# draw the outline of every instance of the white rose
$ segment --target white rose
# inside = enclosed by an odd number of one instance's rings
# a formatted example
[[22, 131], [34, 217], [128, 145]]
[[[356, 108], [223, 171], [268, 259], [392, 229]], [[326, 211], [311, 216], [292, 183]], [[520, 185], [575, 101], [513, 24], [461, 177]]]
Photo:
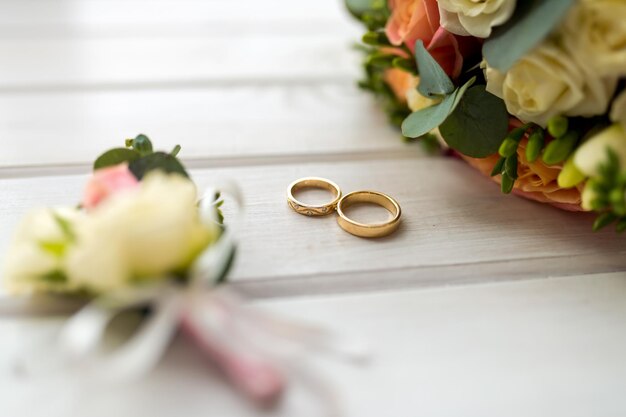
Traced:
[[486, 38], [490, 36], [493, 27], [504, 24], [512, 15], [515, 9], [516, 4], [516, 0], [484, 0], [480, 1], [472, 0], [438, 0], [438, 4], [440, 12], [441, 20], [440, 24], [449, 32], [464, 36], [473, 36], [481, 38]]
[[613, 122], [620, 123], [626, 130], [626, 90], [624, 90], [613, 102], [610, 114], [610, 117]]
[[589, 72], [601, 77], [605, 76], [614, 77], [626, 75], [626, 0], [579, 0], [567, 16], [562, 26], [562, 36], [565, 46], [581, 65], [589, 68]]
[[600, 79], [593, 74], [589, 74], [582, 68], [553, 40], [548, 40], [515, 63], [506, 73], [502, 73], [486, 64], [485, 73], [488, 91], [504, 100], [509, 112], [525, 122], [533, 122], [545, 127], [550, 118], [557, 115], [576, 116], [591, 116], [605, 113], [608, 107], [609, 101], [616, 87], [617, 79]]
[[217, 234], [217, 226], [211, 230], [201, 223], [196, 203], [196, 189], [191, 181], [179, 175], [168, 175], [158, 172], [147, 174], [137, 189], [112, 196], [94, 209], [88, 216], [88, 220], [78, 232], [76, 245], [68, 255], [67, 266], [68, 276], [80, 284], [97, 291], [102, 291], [126, 285], [133, 279], [158, 278], [166, 273], [184, 269], [194, 258]]
[[26, 292], [38, 289], [62, 291], [72, 286], [66, 281], [64, 258], [65, 253], [72, 244], [72, 234], [81, 213], [75, 209], [38, 209], [26, 215], [17, 228], [5, 258], [3, 275], [7, 289], [17, 292]]

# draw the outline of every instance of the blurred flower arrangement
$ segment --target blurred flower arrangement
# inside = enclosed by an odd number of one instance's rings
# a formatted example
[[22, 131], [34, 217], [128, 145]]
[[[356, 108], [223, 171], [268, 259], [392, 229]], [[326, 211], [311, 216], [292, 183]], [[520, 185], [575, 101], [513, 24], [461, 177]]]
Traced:
[[[88, 181], [80, 206], [37, 209], [26, 216], [18, 227], [8, 254], [4, 275], [8, 288], [18, 293], [43, 292], [69, 293], [86, 297], [91, 297], [167, 279], [183, 281], [190, 277], [191, 265], [206, 249], [217, 242], [222, 232], [218, 202], [206, 214], [199, 210], [195, 185], [176, 156], [179, 146], [170, 153], [154, 152], [150, 140], [143, 134], [127, 141], [127, 147], [111, 149], [99, 157], [94, 164], [94, 173]], [[219, 194], [210, 195], [211, 202], [219, 200]], [[224, 279], [226, 271], [218, 279]]]
[[[339, 406], [331, 388], [307, 367], [306, 354], [326, 354], [342, 359], [361, 359], [364, 352], [347, 345], [326, 329], [252, 310], [231, 290], [217, 285], [225, 280], [235, 255], [237, 219], [241, 217], [243, 208], [242, 196], [234, 184], [226, 182], [215, 188], [209, 188], [198, 198], [196, 187], [177, 155], [181, 148], [177, 145], [170, 153], [154, 151], [150, 139], [143, 134], [126, 141], [126, 147], [111, 149], [97, 158], [80, 204], [76, 206], [37, 209], [26, 216], [18, 227], [6, 257], [4, 279], [14, 298], [0, 300], [0, 313], [12, 311], [6, 304], [16, 300], [16, 315], [69, 311], [73, 314], [64, 323], [55, 342], [24, 361], [37, 363], [42, 357], [52, 358], [61, 373], [73, 372], [104, 380], [115, 381], [142, 376], [156, 365], [175, 336], [180, 332], [192, 341], [217, 367], [235, 388], [256, 404], [264, 407], [276, 404], [291, 379], [299, 379], [316, 397], [316, 404], [335, 413]], [[222, 191], [239, 207], [224, 223]], [[125, 336], [113, 335], [117, 326]], [[112, 349], [110, 339], [117, 340]]]
[[378, 97], [392, 124], [400, 127], [405, 138], [418, 138], [431, 148], [440, 144], [501, 185], [501, 190], [572, 211], [596, 211], [594, 231], [613, 223], [620, 232], [626, 230], [626, 5], [623, 0], [484, 0], [345, 0], [349, 11], [366, 26], [368, 31], [363, 37], [365, 79], [358, 84]]

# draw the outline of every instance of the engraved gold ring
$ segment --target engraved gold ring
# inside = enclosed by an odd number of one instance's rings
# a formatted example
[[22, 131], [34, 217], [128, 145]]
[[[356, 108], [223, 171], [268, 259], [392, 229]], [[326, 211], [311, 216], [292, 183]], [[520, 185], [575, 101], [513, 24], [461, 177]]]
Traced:
[[[337, 220], [340, 227], [347, 232], [356, 236], [369, 238], [386, 236], [394, 232], [398, 227], [400, 223], [401, 209], [398, 203], [391, 197], [385, 194], [375, 191], [356, 191], [345, 195], [339, 201], [337, 205], [337, 211], [338, 215]], [[365, 224], [353, 220], [347, 217], [344, 210], [357, 203], [369, 203], [381, 206], [391, 213], [392, 218], [386, 222]]]
[[[323, 178], [315, 177], [308, 177], [295, 180], [288, 188], [287, 197], [289, 206], [298, 213], [307, 216], [324, 216], [333, 213], [342, 195], [342, 193], [338, 185], [331, 181]], [[319, 205], [312, 205], [301, 202], [294, 197], [295, 192], [304, 188], [318, 188], [331, 191], [334, 197], [330, 202]]]

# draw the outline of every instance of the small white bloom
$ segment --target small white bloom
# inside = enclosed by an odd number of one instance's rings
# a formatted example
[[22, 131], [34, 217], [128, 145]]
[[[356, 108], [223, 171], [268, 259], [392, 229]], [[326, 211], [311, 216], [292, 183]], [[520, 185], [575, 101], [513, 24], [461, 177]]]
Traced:
[[[27, 292], [37, 288], [63, 291], [69, 284], [61, 279], [65, 276], [64, 265], [64, 255], [72, 243], [72, 234], [76, 226], [76, 222], [81, 215], [77, 209], [37, 209], [26, 215], [16, 229], [13, 239], [5, 257], [3, 274], [6, 286], [9, 290], [17, 292]], [[70, 229], [64, 231], [63, 223]]]
[[545, 127], [550, 118], [557, 115], [578, 116], [592, 116], [605, 113], [617, 84], [617, 79], [602, 79], [585, 71], [553, 39], [547, 41], [519, 60], [505, 74], [485, 64], [485, 74], [487, 81], [487, 91], [503, 99], [510, 113], [526, 122], [533, 122]]
[[561, 35], [568, 52], [573, 55], [579, 64], [587, 68], [589, 73], [602, 77], [616, 77], [626, 75], [626, 0], [579, 0], [568, 14], [562, 26]]
[[507, 22], [513, 14], [516, 4], [516, 0], [438, 0], [438, 4], [441, 18], [441, 25], [449, 32], [464, 36], [470, 35], [481, 38], [486, 38], [490, 36], [493, 27], [501, 25]]
[[589, 177], [597, 175], [599, 166], [607, 160], [607, 153], [608, 149], [612, 150], [617, 156], [620, 162], [621, 167], [626, 167], [626, 130], [619, 124], [614, 124], [595, 135], [580, 146], [576, 151], [574, 158], [574, 163], [579, 170], [584, 174]]

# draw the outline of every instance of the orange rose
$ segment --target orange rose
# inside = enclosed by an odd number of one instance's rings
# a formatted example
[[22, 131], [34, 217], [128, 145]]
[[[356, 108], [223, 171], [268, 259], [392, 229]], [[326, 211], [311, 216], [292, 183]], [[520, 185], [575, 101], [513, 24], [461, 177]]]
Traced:
[[454, 78], [458, 76], [462, 68], [464, 52], [469, 52], [473, 49], [475, 42], [470, 38], [457, 37], [440, 26], [439, 8], [436, 0], [389, 0], [389, 6], [391, 14], [385, 29], [386, 34], [392, 44], [398, 46], [405, 44], [412, 52], [418, 39], [422, 40], [426, 48], [447, 74]]
[[[562, 169], [562, 165], [554, 166], [548, 166], [539, 159], [531, 163], [526, 159], [525, 150], [528, 139], [524, 138], [520, 143], [517, 151], [518, 159], [518, 178], [515, 183], [513, 193], [532, 200], [553, 205], [559, 208], [570, 211], [581, 211], [581, 198], [582, 184], [574, 188], [565, 189], [558, 186], [557, 177]], [[499, 158], [498, 153], [486, 158], [480, 159], [472, 158], [461, 155], [464, 160], [488, 177]], [[491, 178], [497, 183], [501, 183], [501, 174]]]

